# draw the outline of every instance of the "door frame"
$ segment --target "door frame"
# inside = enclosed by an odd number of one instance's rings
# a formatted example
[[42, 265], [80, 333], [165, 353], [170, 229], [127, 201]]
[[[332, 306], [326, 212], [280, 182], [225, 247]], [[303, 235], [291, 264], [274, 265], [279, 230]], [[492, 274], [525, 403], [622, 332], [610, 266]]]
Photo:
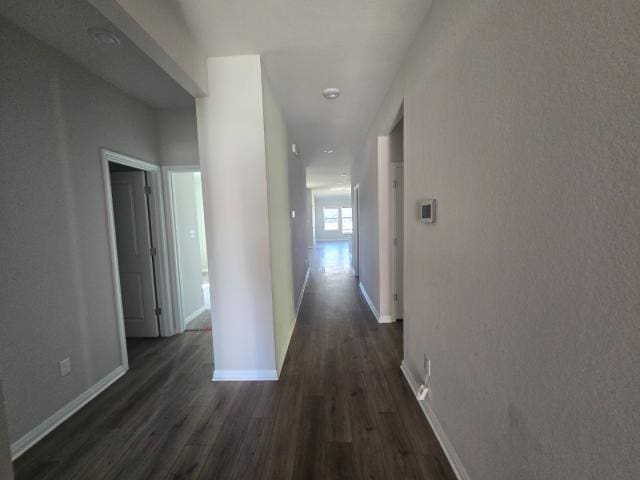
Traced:
[[352, 238], [353, 250], [353, 273], [356, 278], [359, 278], [360, 272], [360, 231], [359, 227], [360, 223], [360, 212], [359, 203], [360, 185], [356, 184], [353, 188], [352, 199], [352, 207], [354, 207], [352, 212], [355, 211], [355, 216], [352, 215], [355, 219]]
[[161, 168], [164, 187], [166, 193], [164, 199], [165, 205], [168, 245], [168, 249], [170, 260], [169, 264], [172, 281], [172, 287], [171, 291], [174, 311], [174, 329], [176, 333], [184, 333], [186, 326], [184, 321], [185, 317], [182, 304], [181, 295], [182, 288], [179, 273], [180, 269], [178, 253], [178, 241], [176, 225], [176, 220], [174, 208], [174, 192], [172, 182], [172, 175], [175, 173], [202, 172], [199, 165], [188, 165], [184, 166], [165, 166]]
[[157, 303], [163, 309], [159, 319], [159, 331], [161, 337], [171, 336], [176, 333], [173, 327], [173, 311], [167, 253], [166, 229], [164, 217], [163, 192], [160, 166], [102, 148], [100, 151], [106, 207], [106, 213], [108, 233], [108, 241], [110, 250], [117, 326], [120, 341], [122, 364], [126, 371], [129, 367], [126, 340], [125, 325], [124, 321], [116, 236], [109, 163], [114, 163], [142, 170], [148, 173], [148, 180], [152, 190], [156, 195], [151, 195], [149, 199], [151, 229], [157, 253], [155, 268], [157, 296]]
[[[403, 193], [400, 202], [404, 213], [404, 162], [395, 162], [391, 164], [391, 191], [390, 195], [391, 203], [390, 211], [392, 235], [391, 244], [391, 312], [393, 321], [398, 320], [397, 302], [394, 297], [397, 292], [397, 246], [394, 241], [396, 237], [397, 230], [396, 201], [396, 188], [394, 185], [397, 175], [398, 170], [402, 168], [403, 188]], [[404, 216], [403, 219], [403, 229], [402, 240], [404, 243]], [[402, 299], [404, 303], [404, 292], [402, 292]], [[403, 246], [403, 260], [404, 258], [404, 244]], [[403, 316], [404, 314], [404, 305], [403, 306]], [[404, 264], [402, 272], [404, 273]]]

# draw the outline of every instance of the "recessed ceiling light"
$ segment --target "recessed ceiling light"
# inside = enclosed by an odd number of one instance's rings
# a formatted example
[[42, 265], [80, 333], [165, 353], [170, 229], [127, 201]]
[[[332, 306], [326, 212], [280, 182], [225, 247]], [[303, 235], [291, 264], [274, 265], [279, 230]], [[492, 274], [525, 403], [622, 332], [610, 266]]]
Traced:
[[101, 44], [115, 46], [119, 45], [121, 42], [117, 35], [110, 31], [95, 27], [93, 27], [88, 29], [88, 34], [97, 42]]
[[333, 150], [323, 150], [323, 152], [327, 154], [332, 154], [336, 152]]
[[326, 89], [322, 92], [323, 96], [327, 99], [334, 99], [340, 96], [340, 92], [341, 93], [339, 89], [334, 87], [331, 87]]
[[343, 174], [342, 172], [341, 177], [348, 177], [348, 175], [344, 173]]

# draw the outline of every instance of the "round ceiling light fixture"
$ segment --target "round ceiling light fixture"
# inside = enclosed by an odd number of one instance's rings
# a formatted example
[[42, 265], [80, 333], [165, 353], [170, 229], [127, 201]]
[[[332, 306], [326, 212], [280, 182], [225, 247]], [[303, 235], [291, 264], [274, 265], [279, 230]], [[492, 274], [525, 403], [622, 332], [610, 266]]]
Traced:
[[114, 33], [110, 31], [100, 28], [96, 27], [88, 28], [88, 35], [92, 38], [98, 43], [111, 46], [115, 46], [120, 45], [121, 41], [119, 37]]
[[333, 150], [323, 150], [323, 152], [327, 154], [332, 154], [336, 152]]
[[325, 98], [330, 100], [338, 98], [340, 96], [341, 92], [338, 88], [332, 87], [325, 89], [322, 93]]

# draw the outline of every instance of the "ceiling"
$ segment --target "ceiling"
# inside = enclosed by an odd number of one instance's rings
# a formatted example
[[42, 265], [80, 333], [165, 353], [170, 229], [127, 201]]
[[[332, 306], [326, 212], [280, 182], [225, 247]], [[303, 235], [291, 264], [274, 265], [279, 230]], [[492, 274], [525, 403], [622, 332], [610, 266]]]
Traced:
[[[427, 0], [159, 0], [176, 16], [176, 20], [190, 30], [195, 41], [208, 56], [222, 56], [260, 53], [272, 87], [282, 107], [289, 127], [291, 142], [297, 144], [301, 158], [307, 162], [307, 187], [324, 188], [350, 182], [340, 174], [347, 173], [354, 157], [360, 150], [365, 135], [431, 3]], [[326, 87], [339, 87], [343, 94], [336, 100], [325, 100], [321, 93]], [[332, 155], [325, 154], [323, 150], [336, 150]]]
[[[183, 107], [195, 105], [193, 98], [156, 64], [92, 6], [84, 0], [1, 0], [0, 5], [0, 14], [41, 40], [74, 60], [97, 75], [129, 94], [156, 108]], [[116, 47], [99, 44], [88, 35], [87, 30], [91, 27], [100, 27], [116, 33], [121, 41], [120, 45]]]

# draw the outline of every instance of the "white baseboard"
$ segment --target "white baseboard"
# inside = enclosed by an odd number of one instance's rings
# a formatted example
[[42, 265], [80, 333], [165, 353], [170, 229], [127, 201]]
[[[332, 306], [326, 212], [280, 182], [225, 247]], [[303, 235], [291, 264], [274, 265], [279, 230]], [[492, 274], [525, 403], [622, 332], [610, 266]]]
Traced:
[[184, 323], [185, 328], [189, 323], [207, 310], [206, 306], [204, 304], [203, 306], [199, 308], [185, 318]]
[[[460, 480], [471, 480], [465, 469], [460, 459], [445, 433], [435, 414], [427, 401], [417, 401], [426, 417], [455, 473], [456, 477]], [[413, 377], [404, 360], [400, 367], [410, 387], [415, 395], [420, 387]]]
[[362, 282], [359, 282], [359, 288], [369, 307], [379, 324], [380, 323], [392, 323], [394, 322], [393, 318], [389, 315], [380, 315], [373, 302], [369, 296]]
[[295, 316], [296, 322], [298, 317], [303, 298], [307, 285], [310, 274], [310, 267], [308, 267], [305, 276], [305, 278], [296, 303]]
[[121, 365], [97, 383], [48, 418], [15, 442], [11, 446], [11, 456], [13, 461], [19, 457], [62, 423], [88, 403], [122, 376], [128, 371], [122, 366]]
[[276, 369], [268, 370], [221, 370], [215, 369], [213, 375], [212, 381], [263, 381], [278, 380], [279, 377]]
[[379, 320], [379, 314], [376, 308], [368, 294], [362, 282], [359, 282], [359, 287], [361, 292], [372, 312], [377, 320]]

